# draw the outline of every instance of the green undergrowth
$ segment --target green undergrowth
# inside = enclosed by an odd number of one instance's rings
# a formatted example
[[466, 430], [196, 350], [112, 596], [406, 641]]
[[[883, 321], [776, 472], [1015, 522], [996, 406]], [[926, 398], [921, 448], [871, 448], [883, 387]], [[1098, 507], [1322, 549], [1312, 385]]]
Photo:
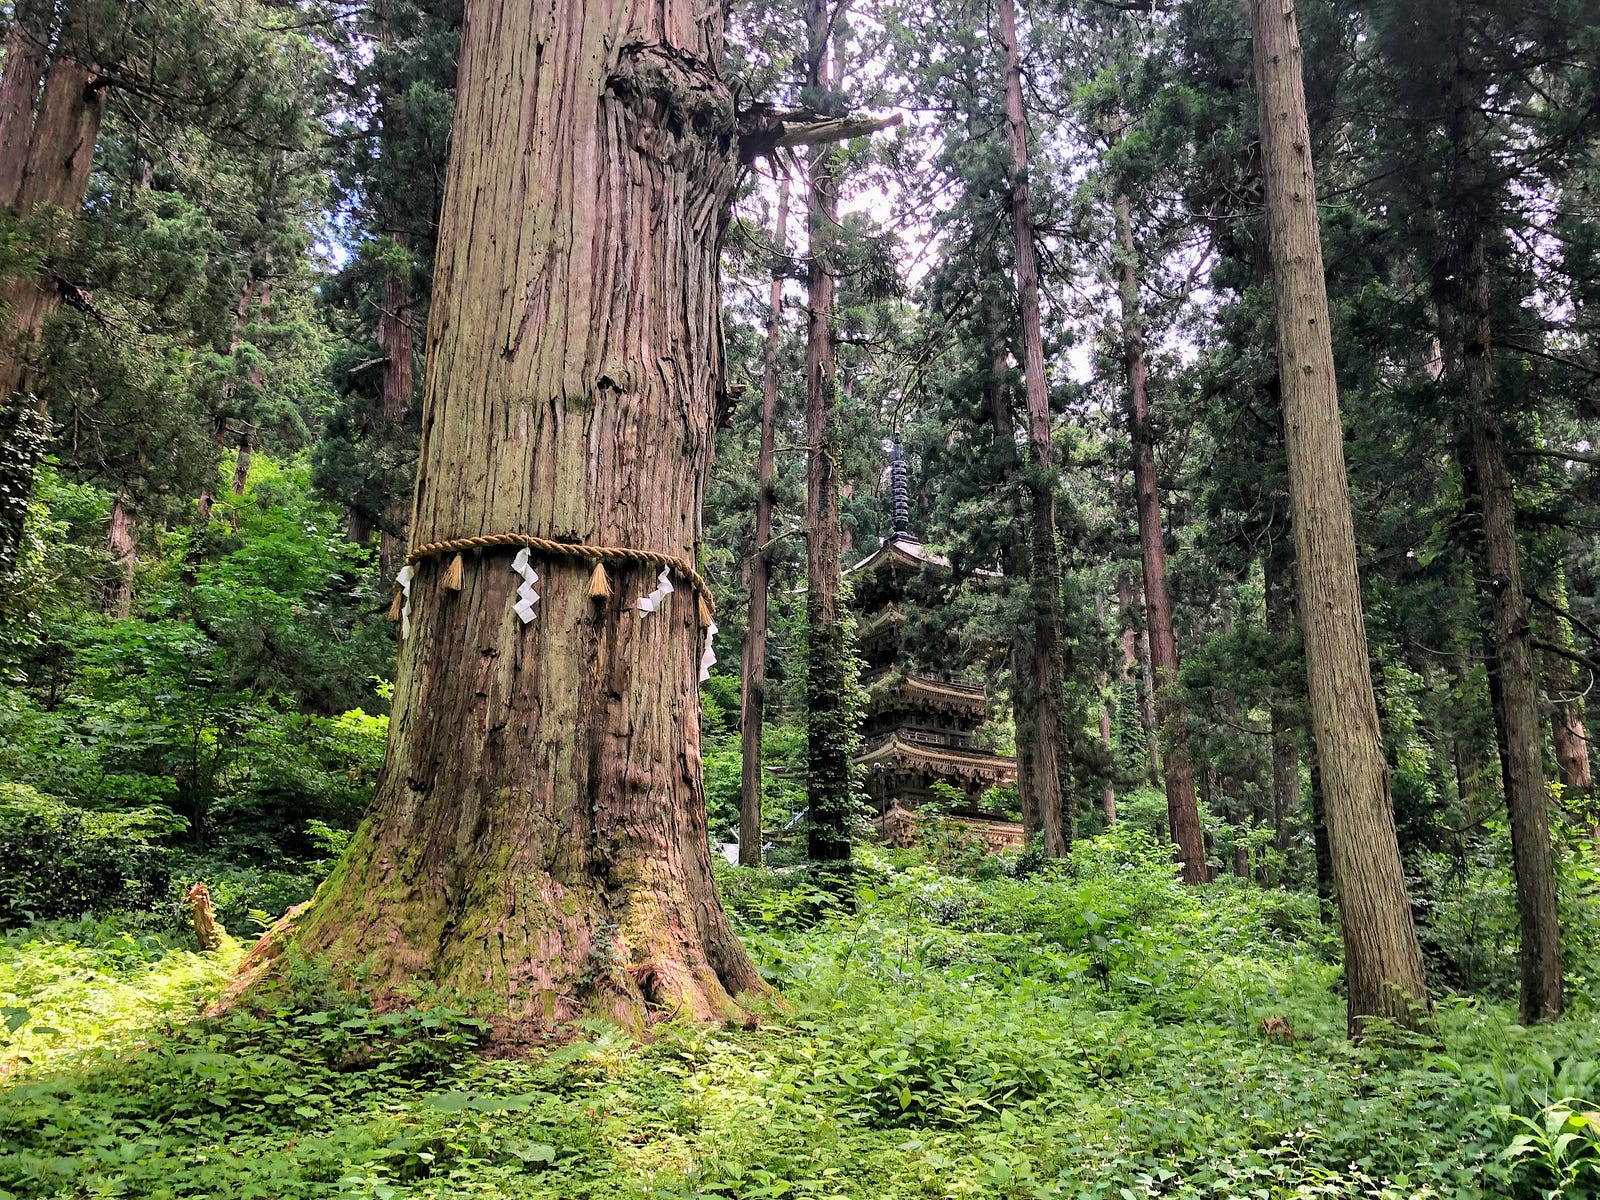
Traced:
[[1384, 1048], [1347, 1045], [1335, 945], [1307, 898], [1233, 885], [1184, 890], [1148, 843], [1129, 836], [1080, 845], [1069, 869], [1029, 878], [958, 879], [908, 859], [863, 858], [850, 906], [795, 873], [725, 873], [724, 893], [749, 947], [794, 1007], [752, 1031], [664, 1023], [644, 1042], [604, 1025], [583, 1025], [572, 1043], [517, 1060], [482, 1054], [483, 1025], [441, 1005], [381, 1017], [306, 980], [254, 1013], [187, 1021], [230, 960], [61, 926], [9, 939], [0, 982], [7, 1004], [50, 1012], [56, 1036], [23, 1023], [0, 1099], [0, 1194], [18, 1196], [739, 1198], [1142, 1197], [1517, 1197], [1594, 1195], [1600, 1152], [1589, 1116], [1600, 1093], [1600, 1024], [1584, 1009], [1560, 1027], [1523, 1031], [1504, 1007], [1457, 998], [1440, 1003], [1438, 1039], [1394, 1038]]

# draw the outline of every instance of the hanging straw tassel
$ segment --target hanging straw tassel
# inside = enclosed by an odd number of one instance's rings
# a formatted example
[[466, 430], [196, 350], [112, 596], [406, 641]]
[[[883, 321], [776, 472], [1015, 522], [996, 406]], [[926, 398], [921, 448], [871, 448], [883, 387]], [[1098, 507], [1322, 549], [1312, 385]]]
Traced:
[[458, 592], [462, 590], [464, 577], [463, 555], [457, 554], [446, 569], [442, 578], [441, 586], [444, 590]]
[[698, 613], [700, 626], [705, 629], [711, 626], [713, 618], [713, 613], [707, 599], [703, 593], [698, 593]]
[[602, 601], [609, 599], [612, 595], [612, 589], [602, 561], [596, 561], [589, 583], [588, 594], [591, 600]]
[[388, 612], [388, 619], [394, 623], [401, 622], [403, 600], [401, 587], [396, 583], [393, 587], [393, 600]]

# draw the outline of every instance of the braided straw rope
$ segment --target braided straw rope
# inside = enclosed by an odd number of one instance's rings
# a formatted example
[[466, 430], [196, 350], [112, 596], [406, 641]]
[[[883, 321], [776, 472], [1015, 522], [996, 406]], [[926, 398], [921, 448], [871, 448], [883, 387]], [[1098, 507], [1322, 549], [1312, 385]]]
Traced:
[[695, 568], [683, 558], [658, 552], [627, 547], [614, 547], [554, 541], [530, 535], [505, 533], [458, 538], [425, 544], [410, 551], [405, 561], [408, 566], [427, 558], [468, 551], [479, 552], [492, 549], [525, 547], [546, 557], [575, 559], [590, 562], [656, 566], [669, 570], [694, 587], [708, 613], [714, 613], [715, 607], [709, 586]]

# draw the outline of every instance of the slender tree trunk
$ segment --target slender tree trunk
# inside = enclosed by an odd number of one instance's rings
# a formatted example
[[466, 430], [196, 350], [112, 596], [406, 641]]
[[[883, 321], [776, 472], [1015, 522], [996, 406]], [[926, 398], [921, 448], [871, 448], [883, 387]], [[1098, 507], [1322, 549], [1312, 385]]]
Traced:
[[1202, 883], [1207, 880], [1206, 853], [1196, 797], [1193, 770], [1181, 741], [1183, 709], [1177, 685], [1178, 659], [1167, 573], [1160, 498], [1147, 389], [1147, 367], [1130, 206], [1127, 196], [1117, 196], [1114, 205], [1121, 264], [1119, 285], [1124, 355], [1128, 384], [1128, 423], [1134, 454], [1134, 479], [1152, 667], [1155, 683], [1155, 716], [1162, 732], [1168, 819], [1184, 883]]
[[[76, 215], [84, 202], [105, 100], [105, 87], [92, 66], [74, 60], [64, 47], [83, 42], [85, 11], [70, 2], [62, 11], [63, 33], [34, 102], [41, 70], [33, 55], [44, 55], [40, 34], [49, 21], [32, 3], [21, 6], [12, 34], [22, 42], [17, 61], [8, 60], [0, 81], [0, 197], [20, 218], [55, 207]], [[32, 395], [34, 347], [48, 319], [60, 306], [60, 293], [47, 271], [0, 281], [0, 448], [0, 575], [12, 568], [20, 546], [37, 460], [43, 448], [46, 423], [42, 403]], [[43, 247], [48, 255], [60, 247], [54, 244]]]
[[[1286, 855], [1289, 849], [1289, 816], [1300, 804], [1299, 754], [1294, 718], [1290, 701], [1275, 690], [1270, 707], [1272, 779], [1272, 814], [1275, 850]], [[1292, 582], [1279, 555], [1269, 553], [1264, 562], [1267, 631], [1281, 659], [1292, 655], [1293, 619]]]
[[1021, 59], [1013, 0], [997, 0], [999, 34], [1005, 59], [1005, 107], [1011, 156], [1010, 191], [1012, 223], [1015, 240], [1018, 302], [1022, 330], [1024, 381], [1032, 458], [1028, 479], [1032, 499], [1030, 588], [1033, 608], [1032, 687], [1036, 731], [1032, 772], [1046, 855], [1064, 857], [1070, 845], [1072, 824], [1063, 811], [1060, 777], [1058, 712], [1060, 687], [1059, 566], [1056, 540], [1050, 405], [1044, 361], [1035, 233], [1028, 173], [1027, 130], [1021, 83]]
[[788, 273], [786, 260], [790, 176], [785, 170], [780, 182], [770, 286], [768, 335], [763, 378], [763, 399], [758, 458], [755, 550], [750, 561], [750, 593], [748, 627], [744, 642], [742, 660], [741, 791], [739, 837], [739, 863], [753, 868], [761, 865], [763, 788], [762, 736], [764, 727], [771, 537], [779, 360], [782, 336], [783, 283]]
[[[367, 821], [288, 939], [296, 954], [316, 956], [381, 1005], [403, 1005], [418, 985], [442, 989], [456, 1005], [490, 1017], [500, 1038], [538, 1035], [587, 1012], [638, 1026], [651, 1011], [691, 1018], [744, 1019], [738, 996], [764, 987], [723, 913], [712, 876], [701, 774], [696, 676], [705, 641], [692, 588], [681, 577], [656, 612], [635, 606], [656, 585], [657, 567], [610, 564], [611, 598], [591, 599], [588, 563], [534, 553], [538, 598], [527, 624], [512, 609], [520, 587], [508, 550], [466, 555], [461, 590], [443, 588], [449, 557], [422, 559], [411, 584], [386, 756]], [[565, 0], [541, 10], [503, 0], [468, 0], [429, 335], [421, 450], [412, 528], [415, 546], [473, 534], [512, 532], [696, 557], [712, 442], [714, 402], [723, 382], [718, 253], [737, 176], [733, 97], [715, 69], [722, 56], [722, 7]], [[270, 936], [245, 964], [246, 980], [286, 944]]]
[[1462, 805], [1469, 825], [1475, 824], [1485, 805], [1493, 802], [1492, 781], [1497, 773], [1496, 764], [1488, 761], [1485, 751], [1490, 739], [1485, 727], [1483, 707], [1478, 701], [1481, 694], [1473, 679], [1473, 668], [1466, 652], [1458, 649], [1450, 658], [1452, 733], [1458, 798]]
[[[1542, 654], [1543, 677], [1559, 780], [1568, 793], [1586, 794], [1592, 785], [1586, 730], [1581, 697], [1583, 691], [1575, 663], [1554, 653], [1546, 652]], [[1543, 641], [1571, 649], [1573, 642], [1570, 623], [1540, 609], [1536, 623]], [[1553, 589], [1557, 603], [1563, 606], [1567, 603], [1564, 568], [1558, 568], [1554, 574]]]
[[1329, 843], [1321, 777], [1314, 742], [1308, 751], [1310, 782], [1311, 816], [1316, 884], [1319, 914], [1323, 924], [1332, 924], [1337, 910], [1337, 897], [1334, 883], [1331, 851]]
[[[1032, 837], [1042, 829], [1035, 782], [1035, 746], [1038, 736], [1038, 718], [1032, 681], [1032, 661], [1026, 646], [1019, 641], [1013, 643], [1009, 657], [1015, 734], [1018, 789], [1025, 836]], [[1004, 317], [996, 297], [988, 296], [985, 303], [986, 323], [990, 333], [989, 406], [994, 435], [994, 449], [1001, 479], [1009, 491], [1019, 468], [1015, 421], [1009, 377], [1010, 369], [1004, 334]], [[1015, 541], [1006, 546], [1002, 557], [1006, 577], [1028, 587], [1030, 566], [1025, 546]], [[984, 269], [987, 276], [997, 277], [1001, 270], [997, 255], [991, 254]]]
[[[838, 389], [833, 337], [835, 270], [831, 245], [838, 231], [836, 180], [840, 157], [832, 147], [818, 145], [811, 154], [807, 220], [808, 242], [807, 432], [809, 449], [807, 481], [808, 619], [807, 703], [808, 859], [819, 863], [847, 862], [850, 855], [849, 823], [853, 805], [851, 766], [856, 731], [848, 693], [856, 684], [849, 676], [846, 635], [839, 604], [842, 557], [839, 490]], [[834, 83], [827, 66], [832, 12], [828, 0], [806, 0], [809, 41], [806, 82], [815, 92]]]
[[[1153, 707], [1154, 678], [1150, 662], [1148, 635], [1148, 617], [1144, 617], [1137, 628], [1130, 624], [1123, 633], [1124, 677], [1134, 683], [1137, 709], [1140, 725], [1146, 745], [1146, 778], [1153, 786], [1161, 781], [1161, 761]], [[1125, 568], [1119, 573], [1119, 601], [1125, 613], [1142, 611], [1142, 590], [1136, 588], [1132, 570]], [[1133, 608], [1136, 603], [1140, 603], [1140, 609]]]
[[[376, 339], [384, 360], [381, 381], [381, 410], [387, 426], [392, 429], [402, 425], [410, 414], [414, 389], [414, 355], [411, 321], [413, 300], [408, 272], [390, 270], [385, 274], [381, 307], [376, 330]], [[384, 513], [379, 535], [380, 569], [385, 580], [392, 579], [403, 556], [407, 514], [399, 505]], [[401, 247], [408, 247], [408, 236], [396, 228], [390, 235]]]
[[[254, 424], [245, 421], [238, 446], [235, 467], [229, 488], [235, 496], [243, 496], [247, 484], [258, 430]], [[264, 254], [265, 274], [261, 284], [259, 296], [259, 312], [265, 314], [271, 306], [271, 282], [272, 254], [269, 248]], [[253, 394], [258, 403], [264, 389], [264, 375], [258, 364], [252, 368], [250, 381]], [[231, 512], [230, 521], [234, 528], [238, 528], [238, 505]]]
[[[211, 519], [215, 502], [216, 473], [220, 470], [220, 460], [225, 449], [231, 426], [230, 412], [233, 408], [237, 389], [235, 380], [231, 377], [222, 384], [219, 411], [214, 419], [213, 436], [214, 457], [209, 468], [197, 504], [195, 529], [203, 534]], [[243, 341], [249, 320], [250, 307], [255, 294], [255, 280], [253, 274], [247, 272], [236, 307], [234, 332], [229, 345], [230, 357], [236, 354]]]
[[1459, 231], [1467, 239], [1460, 280], [1466, 290], [1460, 360], [1466, 397], [1471, 464], [1467, 475], [1475, 483], [1482, 522], [1491, 614], [1491, 670], [1498, 694], [1496, 699], [1504, 790], [1511, 830], [1521, 938], [1520, 1017], [1525, 1025], [1560, 1019], [1563, 1008], [1561, 954], [1554, 868], [1541, 749], [1538, 682], [1530, 639], [1528, 607], [1523, 589], [1515, 520], [1514, 495], [1499, 419], [1494, 409], [1489, 279], [1481, 229]]
[[104, 612], [114, 617], [127, 618], [131, 614], [134, 579], [137, 562], [137, 531], [133, 516], [122, 498], [118, 497], [114, 503], [107, 535], [107, 550], [112, 559], [115, 574], [106, 591]]
[[[1109, 760], [1113, 759], [1114, 753], [1110, 707], [1107, 693], [1109, 678], [1106, 672], [1102, 671], [1097, 674], [1097, 686], [1101, 699], [1099, 714], [1099, 726], [1101, 741]], [[1116, 824], [1116, 792], [1114, 782], [1109, 773], [1102, 790], [1102, 808], [1108, 827]], [[1096, 600], [1096, 618], [1103, 622], [1105, 613], [1104, 595], [1097, 591]]]
[[1346, 970], [1349, 1033], [1356, 1037], [1371, 1016], [1413, 1027], [1430, 1019], [1423, 967], [1398, 848], [1364, 626], [1338, 401], [1303, 82], [1303, 64], [1293, 0], [1252, 0], [1254, 55], [1289, 478], [1295, 537], [1300, 616], [1307, 661], [1309, 699], [1323, 789], [1333, 879], [1338, 893]]
[[[237, 450], [235, 466], [230, 483], [230, 490], [237, 497], [242, 497], [247, 484], [255, 444], [256, 432], [254, 426], [247, 426], [241, 436]], [[237, 528], [237, 516], [232, 522]]]

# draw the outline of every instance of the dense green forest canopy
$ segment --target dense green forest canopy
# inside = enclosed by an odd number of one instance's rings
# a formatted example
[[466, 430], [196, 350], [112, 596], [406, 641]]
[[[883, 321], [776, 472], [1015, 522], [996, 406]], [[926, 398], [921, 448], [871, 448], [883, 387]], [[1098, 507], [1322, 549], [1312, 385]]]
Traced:
[[[0, 0], [0, 989], [0, 1196], [1600, 1196], [1600, 803], [1590, 766], [1600, 635], [1600, 19], [1590, 0], [791, 1], [703, 5], [453, 0]], [[900, 716], [919, 738], [1002, 772], [892, 796], [868, 771], [897, 686], [916, 678], [953, 690], [971, 728]], [[917, 562], [892, 598], [855, 565], [892, 541]]]

